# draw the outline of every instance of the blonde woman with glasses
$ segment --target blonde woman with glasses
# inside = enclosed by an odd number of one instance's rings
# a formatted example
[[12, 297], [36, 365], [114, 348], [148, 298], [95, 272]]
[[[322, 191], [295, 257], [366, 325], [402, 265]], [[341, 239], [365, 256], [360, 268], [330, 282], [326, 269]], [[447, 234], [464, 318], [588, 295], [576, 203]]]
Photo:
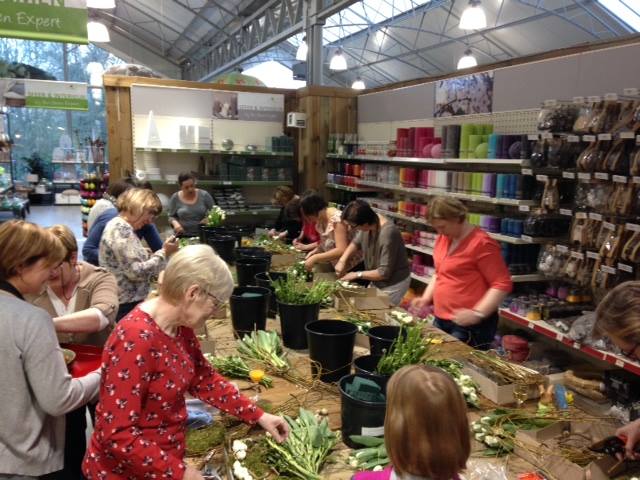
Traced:
[[182, 478], [186, 480], [204, 480], [200, 471], [184, 463], [186, 414], [185, 397], [187, 393], [250, 424], [258, 424], [279, 441], [284, 441], [288, 434], [287, 423], [280, 417], [266, 413], [246, 398], [211, 366], [203, 356], [193, 330], [202, 326], [211, 313], [229, 298], [233, 289], [233, 281], [229, 269], [208, 245], [194, 245], [183, 248], [169, 260], [157, 297], [146, 301], [119, 322], [106, 344], [103, 360], [103, 378], [96, 416], [97, 422], [83, 466], [83, 472], [89, 480], [108, 478]]

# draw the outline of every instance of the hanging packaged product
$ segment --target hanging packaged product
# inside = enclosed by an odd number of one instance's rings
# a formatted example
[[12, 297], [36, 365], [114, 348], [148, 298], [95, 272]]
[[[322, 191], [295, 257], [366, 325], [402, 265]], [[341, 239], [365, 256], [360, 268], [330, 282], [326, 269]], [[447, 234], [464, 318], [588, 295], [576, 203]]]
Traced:
[[599, 139], [596, 148], [597, 150], [595, 162], [596, 164], [596, 172], [607, 172], [606, 160], [607, 156], [611, 148], [611, 140], [607, 140]]
[[640, 231], [631, 232], [631, 236], [629, 237], [622, 250], [621, 257], [622, 260], [632, 263], [640, 263]]
[[613, 192], [610, 198], [609, 206], [608, 210], [611, 215], [629, 215], [631, 212], [633, 204], [633, 200], [634, 190], [633, 185], [619, 183], [615, 184]]
[[602, 258], [616, 260], [619, 256], [622, 245], [622, 237], [624, 226], [622, 225], [614, 225], [608, 222], [603, 222], [602, 227], [604, 231], [604, 239], [599, 252]]
[[630, 165], [629, 174], [632, 176], [640, 176], [640, 144], [635, 146], [635, 147], [630, 154]]
[[614, 142], [604, 161], [606, 171], [618, 175], [627, 175], [630, 168], [630, 155], [633, 148], [633, 140], [618, 138]]
[[533, 168], [542, 168], [547, 166], [547, 157], [548, 143], [546, 139], [541, 139], [534, 142], [531, 151], [530, 158], [530, 166]]
[[579, 111], [576, 105], [564, 103], [557, 103], [551, 106], [544, 105], [539, 113], [537, 126], [539, 130], [557, 132], [555, 133], [571, 132]]
[[555, 211], [559, 208], [559, 198], [558, 183], [558, 179], [551, 179], [547, 178], [545, 182], [541, 205], [542, 209], [548, 212]]
[[576, 215], [573, 219], [570, 236], [570, 240], [571, 244], [582, 247], [586, 248], [588, 241], [587, 233], [588, 233], [587, 225], [589, 221], [588, 217], [579, 215]]
[[582, 135], [588, 133], [588, 124], [593, 112], [594, 107], [593, 103], [584, 103], [579, 106], [579, 110], [578, 115], [573, 125], [572, 130], [574, 133]]
[[611, 133], [616, 134], [623, 132], [633, 131], [637, 129], [634, 125], [636, 122], [635, 118], [640, 102], [639, 100], [628, 100], [622, 102], [618, 119], [611, 129]]
[[598, 147], [597, 142], [591, 142], [582, 152], [578, 157], [576, 164], [578, 170], [582, 172], [593, 172], [596, 170], [598, 159]]

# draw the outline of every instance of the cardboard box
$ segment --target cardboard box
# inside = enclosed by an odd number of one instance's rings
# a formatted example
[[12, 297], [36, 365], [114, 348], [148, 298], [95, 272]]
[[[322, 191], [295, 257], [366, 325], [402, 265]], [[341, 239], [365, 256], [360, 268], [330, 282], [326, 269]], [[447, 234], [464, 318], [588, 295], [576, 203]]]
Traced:
[[362, 310], [388, 310], [391, 306], [389, 296], [374, 287], [349, 290], [342, 290], [334, 296], [335, 300], [334, 306], [338, 310], [347, 310], [351, 309]]
[[[507, 384], [501, 385], [491, 378], [486, 375], [486, 373], [472, 365], [466, 364], [463, 369], [464, 373], [469, 374], [479, 386], [480, 392], [483, 396], [498, 405], [503, 405], [512, 404], [516, 402], [514, 395], [515, 384]], [[538, 398], [540, 394], [536, 385], [529, 388], [527, 399], [533, 399]]]
[[297, 255], [294, 253], [289, 254], [276, 254], [272, 255], [271, 260], [271, 268], [284, 267], [288, 266], [292, 266], [299, 260]]
[[[593, 440], [593, 443], [614, 434], [615, 426], [602, 423], [566, 422], [560, 422], [532, 432], [522, 431], [517, 431], [514, 453], [529, 462], [547, 472], [555, 478], [578, 480], [605, 480], [609, 478], [607, 471], [617, 462], [612, 456], [606, 456], [584, 467], [575, 464], [558, 454], [556, 439], [565, 431], [576, 434], [582, 435]], [[559, 430], [559, 425], [563, 427]]]

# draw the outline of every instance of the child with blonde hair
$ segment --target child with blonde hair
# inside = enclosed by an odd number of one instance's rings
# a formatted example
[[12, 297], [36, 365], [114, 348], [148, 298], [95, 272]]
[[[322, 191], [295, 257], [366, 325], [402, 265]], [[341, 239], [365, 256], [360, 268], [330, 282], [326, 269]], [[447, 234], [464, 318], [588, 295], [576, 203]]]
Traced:
[[353, 480], [449, 480], [458, 478], [458, 473], [464, 469], [470, 453], [470, 438], [466, 404], [463, 397], [453, 379], [442, 370], [424, 365], [411, 365], [398, 370], [390, 379], [387, 388], [387, 406], [384, 429], [385, 445], [392, 465], [379, 472], [361, 472], [354, 475]]

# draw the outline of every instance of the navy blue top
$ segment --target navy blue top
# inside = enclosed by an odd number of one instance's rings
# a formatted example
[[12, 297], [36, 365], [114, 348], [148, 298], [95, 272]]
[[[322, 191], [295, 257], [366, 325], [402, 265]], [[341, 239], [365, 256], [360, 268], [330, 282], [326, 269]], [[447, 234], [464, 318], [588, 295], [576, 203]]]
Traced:
[[[107, 223], [112, 219], [116, 217], [118, 213], [116, 208], [109, 208], [97, 217], [88, 233], [87, 238], [82, 249], [83, 260], [99, 267], [99, 247], [102, 235]], [[148, 224], [135, 232], [139, 238], [144, 239], [154, 252], [162, 248], [163, 244], [156, 226], [153, 224]]]

